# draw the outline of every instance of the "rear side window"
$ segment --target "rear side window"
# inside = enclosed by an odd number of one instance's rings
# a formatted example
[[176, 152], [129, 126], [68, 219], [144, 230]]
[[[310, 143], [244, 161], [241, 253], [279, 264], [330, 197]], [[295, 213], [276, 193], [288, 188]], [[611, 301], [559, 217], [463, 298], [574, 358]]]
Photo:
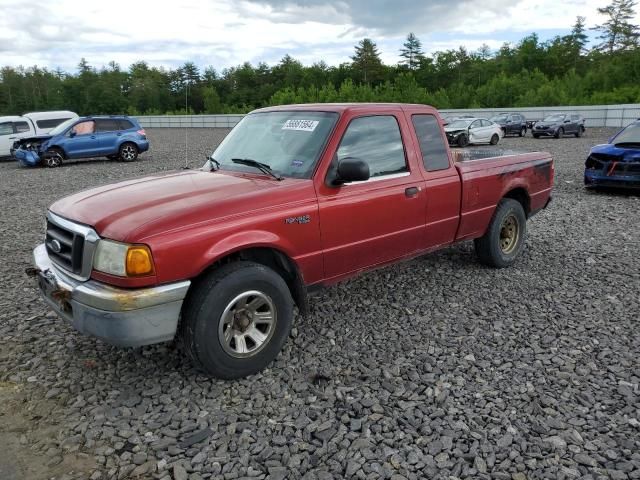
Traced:
[[36, 125], [40, 128], [53, 128], [66, 121], [70, 119], [68, 118], [58, 118], [54, 119], [48, 119], [38, 120], [36, 121]]
[[413, 115], [412, 120], [419, 143], [423, 159], [424, 165], [427, 171], [432, 171], [443, 170], [449, 168], [449, 161], [448, 152], [438, 123], [435, 117], [432, 115], [423, 114], [425, 115]]
[[22, 121], [18, 121], [13, 123], [15, 130], [16, 133], [20, 133], [27, 132], [30, 130], [29, 124], [26, 122]]
[[351, 121], [341, 141], [337, 154], [339, 160], [349, 157], [360, 159], [368, 163], [371, 177], [384, 176], [408, 171], [404, 151], [403, 143], [398, 123], [394, 116], [372, 116], [357, 118]]
[[134, 128], [134, 126], [131, 121], [124, 119], [120, 119], [119, 122], [120, 127], [118, 128], [121, 130], [126, 130]]
[[96, 119], [96, 132], [110, 132], [119, 130], [119, 124], [117, 119]]
[[482, 128], [483, 127], [488, 127], [492, 125], [492, 122], [482, 119], [484, 120], [480, 120]]

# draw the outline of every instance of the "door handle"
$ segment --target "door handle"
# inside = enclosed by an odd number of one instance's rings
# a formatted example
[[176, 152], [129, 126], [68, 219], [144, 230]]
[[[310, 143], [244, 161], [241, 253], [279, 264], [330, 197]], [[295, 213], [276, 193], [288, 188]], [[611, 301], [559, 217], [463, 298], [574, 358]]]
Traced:
[[419, 193], [420, 189], [419, 187], [409, 187], [405, 189], [405, 196], [410, 198], [414, 197]]

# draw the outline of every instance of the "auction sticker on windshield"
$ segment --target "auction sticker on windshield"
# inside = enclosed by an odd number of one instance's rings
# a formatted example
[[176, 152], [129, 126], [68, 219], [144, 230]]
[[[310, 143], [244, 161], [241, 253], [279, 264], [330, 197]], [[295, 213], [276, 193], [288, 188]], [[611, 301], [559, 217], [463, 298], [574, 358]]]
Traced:
[[285, 122], [281, 130], [291, 130], [306, 131], [310, 132], [314, 131], [320, 121], [314, 120], [298, 120], [290, 119]]

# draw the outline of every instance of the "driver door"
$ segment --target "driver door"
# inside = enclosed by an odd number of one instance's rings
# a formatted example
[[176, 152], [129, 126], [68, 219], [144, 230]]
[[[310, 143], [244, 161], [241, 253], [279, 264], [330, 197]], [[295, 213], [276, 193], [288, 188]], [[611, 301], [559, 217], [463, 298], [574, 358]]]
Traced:
[[351, 119], [334, 154], [332, 166], [340, 159], [351, 157], [361, 159], [369, 165], [370, 179], [366, 181], [349, 183], [337, 186], [329, 185], [324, 180], [318, 187], [319, 210], [325, 273], [326, 280], [336, 279], [419, 251], [424, 240], [426, 201], [423, 176], [417, 168], [411, 169], [409, 165], [415, 165], [415, 153], [411, 149], [405, 151], [403, 137], [407, 138], [406, 120], [400, 110], [389, 108], [389, 112], [382, 109], [378, 115], [356, 117]]
[[69, 158], [79, 158], [93, 156], [100, 153], [100, 147], [95, 128], [95, 121], [91, 120], [87, 120], [75, 124], [65, 135], [65, 140], [63, 146], [66, 153]]
[[469, 128], [469, 137], [471, 143], [476, 143], [485, 141], [483, 135], [483, 131], [482, 124], [480, 120], [476, 120], [472, 122]]

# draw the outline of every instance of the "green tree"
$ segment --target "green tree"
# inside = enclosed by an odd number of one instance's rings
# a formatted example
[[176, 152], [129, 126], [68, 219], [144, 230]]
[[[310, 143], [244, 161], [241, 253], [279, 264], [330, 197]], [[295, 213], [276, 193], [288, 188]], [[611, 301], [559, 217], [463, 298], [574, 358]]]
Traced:
[[424, 56], [424, 52], [422, 50], [422, 45], [420, 40], [416, 37], [414, 33], [409, 33], [403, 47], [400, 51], [400, 56], [405, 59], [400, 62], [411, 70], [415, 70], [419, 65]]
[[383, 67], [379, 52], [376, 45], [371, 39], [365, 38], [358, 43], [355, 47], [355, 55], [351, 57], [353, 62], [352, 63], [353, 68], [359, 78], [363, 83], [368, 84], [375, 83], [381, 79]]
[[634, 8], [637, 4], [637, 0], [613, 0], [609, 5], [597, 9], [598, 13], [607, 17], [606, 22], [593, 28], [601, 33], [598, 38], [603, 41], [596, 48], [606, 51], [610, 54], [617, 50], [622, 50], [634, 48], [638, 46], [638, 39], [640, 35], [639, 27], [629, 22], [634, 18], [635, 14]]

